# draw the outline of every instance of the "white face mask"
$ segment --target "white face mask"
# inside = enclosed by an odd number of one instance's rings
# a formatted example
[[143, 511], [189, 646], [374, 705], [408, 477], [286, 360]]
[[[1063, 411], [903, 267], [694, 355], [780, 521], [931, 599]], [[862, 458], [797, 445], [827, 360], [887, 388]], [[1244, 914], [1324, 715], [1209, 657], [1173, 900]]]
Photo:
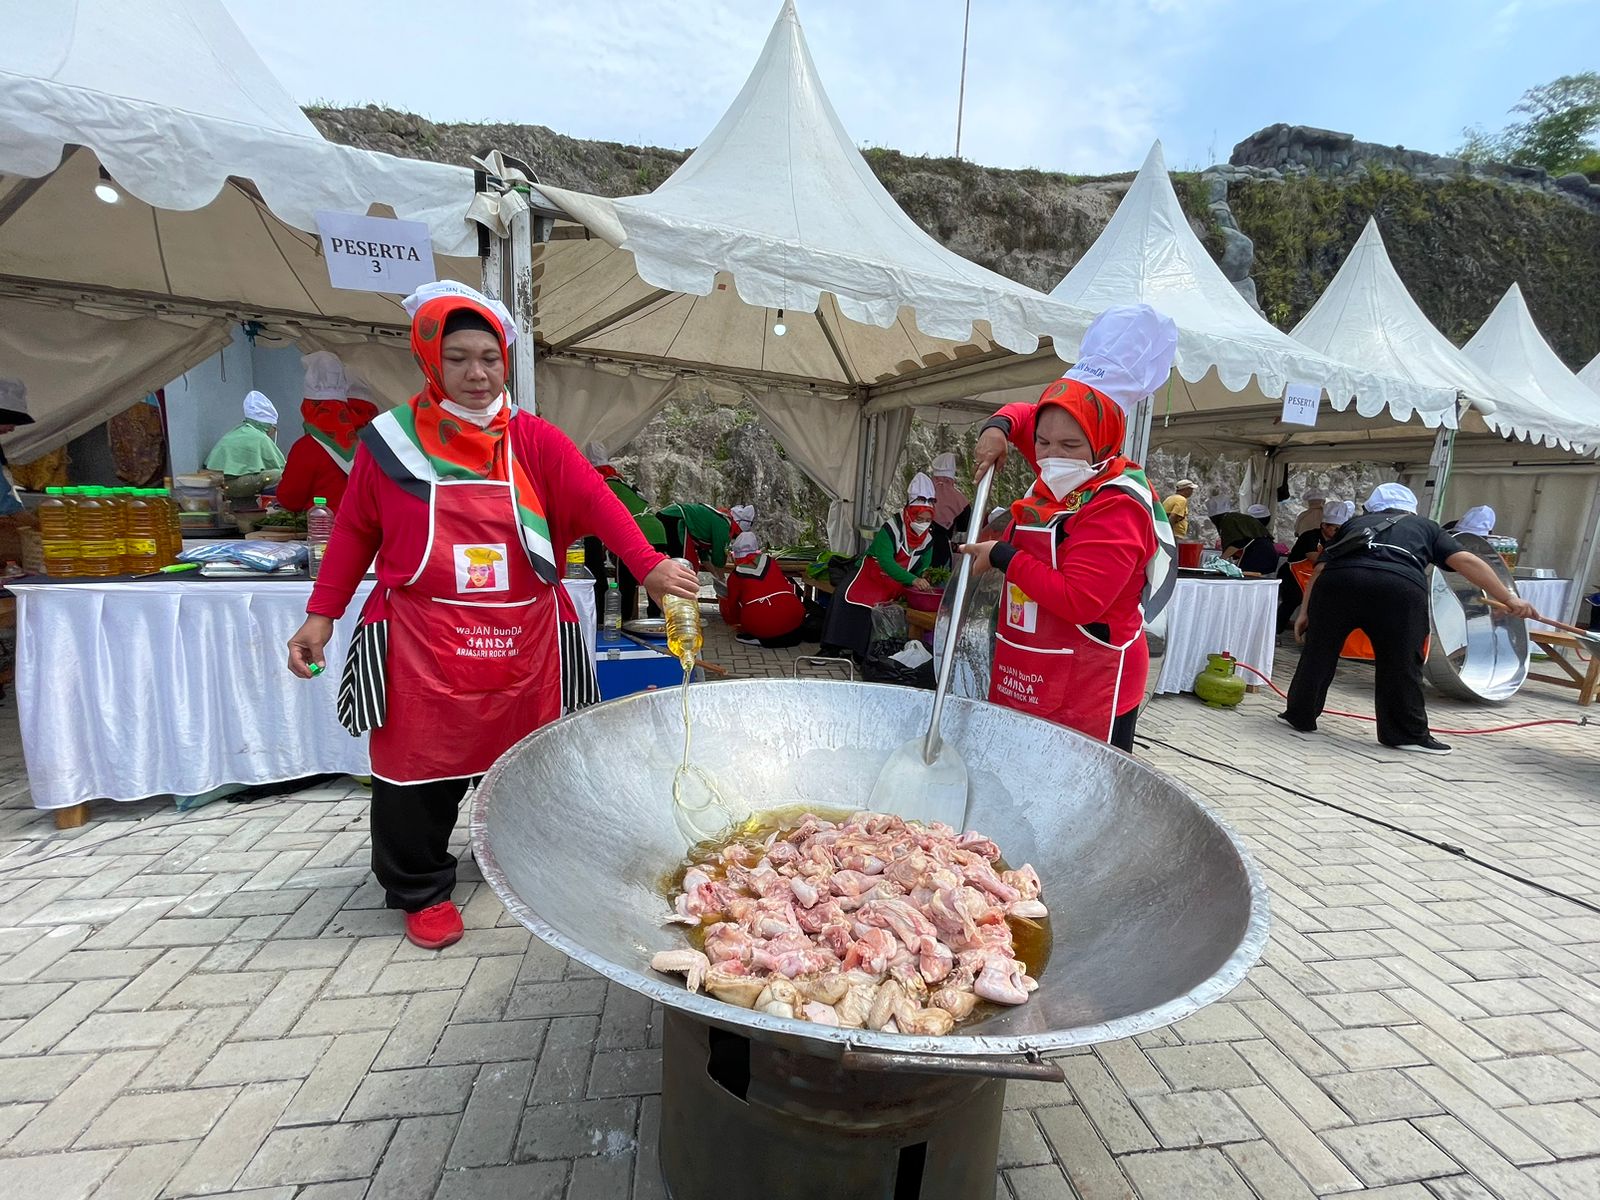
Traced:
[[1080, 459], [1058, 458], [1044, 458], [1039, 460], [1039, 472], [1041, 480], [1058, 501], [1095, 477], [1103, 468], [1105, 464], [1093, 464]]
[[923, 519], [921, 520], [913, 521], [910, 526], [913, 532], [919, 534], [926, 532], [931, 526], [933, 522], [929, 519]]

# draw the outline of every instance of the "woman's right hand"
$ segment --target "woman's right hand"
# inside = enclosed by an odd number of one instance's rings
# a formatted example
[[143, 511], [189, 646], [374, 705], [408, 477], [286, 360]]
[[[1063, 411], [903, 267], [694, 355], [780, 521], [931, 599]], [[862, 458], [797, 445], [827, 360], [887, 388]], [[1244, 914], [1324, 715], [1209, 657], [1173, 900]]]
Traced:
[[667, 557], [648, 573], [642, 583], [650, 598], [659, 605], [662, 597], [669, 594], [686, 599], [697, 599], [699, 594], [699, 581], [698, 574], [680, 562]]
[[1009, 443], [1005, 434], [997, 428], [988, 428], [981, 433], [975, 445], [974, 454], [974, 481], [979, 481], [991, 466], [997, 470], [1003, 465], [1008, 453]]
[[304, 679], [315, 678], [311, 666], [325, 668], [324, 650], [332, 635], [334, 624], [329, 617], [315, 615], [308, 615], [301, 627], [291, 638], [288, 644], [288, 665], [292, 674]]
[[929, 592], [933, 590], [932, 584], [926, 578], [918, 577], [913, 580], [911, 585], [912, 589], [919, 592]]

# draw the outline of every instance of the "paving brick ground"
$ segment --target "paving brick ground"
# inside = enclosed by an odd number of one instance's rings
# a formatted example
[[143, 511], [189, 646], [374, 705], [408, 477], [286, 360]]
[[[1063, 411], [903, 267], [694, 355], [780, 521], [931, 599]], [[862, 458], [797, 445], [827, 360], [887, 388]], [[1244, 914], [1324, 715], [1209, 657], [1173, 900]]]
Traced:
[[[9, 704], [0, 726], [0, 1172], [7, 1194], [56, 1200], [234, 1195], [264, 1200], [426, 1199], [616, 1200], [656, 1198], [660, 1015], [631, 992], [607, 985], [513, 925], [467, 863], [458, 895], [469, 929], [461, 944], [434, 955], [406, 945], [366, 871], [365, 792], [348, 781], [279, 799], [178, 814], [159, 802], [96, 806], [89, 827], [63, 833], [30, 807]], [[1169, 1029], [1068, 1056], [1066, 1085], [1012, 1084], [997, 1195], [1016, 1200], [1251, 1197], [1272, 1200], [1355, 1194], [1388, 1200], [1575, 1200], [1600, 1196], [1600, 913], [1574, 901], [1600, 905], [1600, 728], [1548, 727], [1457, 741], [1453, 758], [1406, 758], [1375, 746], [1368, 726], [1328, 717], [1323, 735], [1302, 738], [1274, 721], [1271, 697], [1251, 696], [1238, 711], [1209, 711], [1187, 697], [1158, 700], [1142, 723], [1143, 757], [1193, 786], [1249, 843], [1271, 886], [1275, 933], [1262, 963], [1230, 998]], [[1429, 698], [1436, 724], [1479, 726], [1582, 712], [1564, 694], [1536, 684], [1505, 708], [1479, 709]], [[708, 653], [740, 675], [789, 673], [790, 657], [716, 638]], [[1370, 673], [1352, 666], [1334, 692], [1338, 706], [1370, 709]]]

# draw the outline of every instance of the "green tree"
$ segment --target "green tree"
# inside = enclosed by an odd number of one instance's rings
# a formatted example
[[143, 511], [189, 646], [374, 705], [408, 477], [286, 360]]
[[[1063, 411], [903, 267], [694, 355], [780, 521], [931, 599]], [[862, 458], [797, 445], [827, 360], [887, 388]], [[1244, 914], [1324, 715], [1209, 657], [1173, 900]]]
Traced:
[[1525, 120], [1514, 122], [1496, 134], [1490, 134], [1480, 126], [1463, 130], [1466, 141], [1458, 152], [1461, 157], [1479, 161], [1495, 160], [1520, 165], [1542, 167], [1553, 174], [1600, 169], [1600, 72], [1589, 72], [1562, 77], [1548, 84], [1528, 90], [1510, 112], [1527, 115]]

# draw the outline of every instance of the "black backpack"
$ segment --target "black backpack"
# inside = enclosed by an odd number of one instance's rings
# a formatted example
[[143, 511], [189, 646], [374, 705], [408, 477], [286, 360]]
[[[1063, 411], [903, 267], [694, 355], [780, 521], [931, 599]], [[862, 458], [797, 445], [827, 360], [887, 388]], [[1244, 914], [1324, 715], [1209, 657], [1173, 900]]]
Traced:
[[1352, 554], [1370, 552], [1380, 535], [1388, 531], [1410, 514], [1403, 512], [1394, 512], [1372, 524], [1355, 527], [1354, 522], [1348, 523], [1333, 540], [1324, 546], [1321, 556], [1323, 560], [1333, 560], [1343, 558]]

